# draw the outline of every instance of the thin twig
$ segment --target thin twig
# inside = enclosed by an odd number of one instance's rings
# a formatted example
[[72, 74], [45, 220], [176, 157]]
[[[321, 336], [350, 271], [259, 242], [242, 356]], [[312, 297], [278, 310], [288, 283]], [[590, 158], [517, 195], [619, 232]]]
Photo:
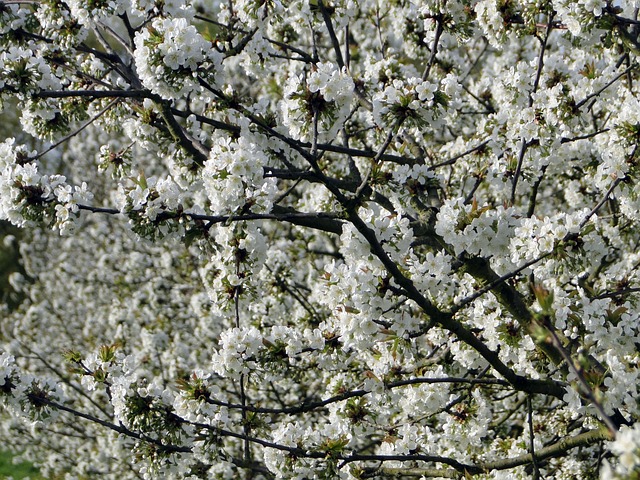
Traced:
[[489, 144], [489, 140], [485, 140], [480, 144], [465, 151], [449, 159], [429, 167], [429, 170], [434, 170], [441, 167], [455, 164], [458, 160], [476, 151], [480, 150]]
[[622, 182], [623, 178], [617, 178], [612, 184], [603, 197], [598, 203], [585, 217], [578, 226], [579, 230], [580, 230], [587, 224], [589, 220], [607, 201], [609, 197], [615, 188]]
[[77, 135], [98, 119], [108, 111], [108, 110], [121, 100], [119, 99], [114, 99], [106, 106], [90, 119], [80, 127], [73, 132], [67, 135], [57, 142], [52, 145], [44, 151], [34, 156], [29, 158], [29, 160], [36, 160], [40, 158], [46, 154], [72, 138]]
[[[564, 359], [567, 365], [577, 378], [578, 382], [583, 389], [586, 396], [598, 413], [601, 420], [610, 432], [611, 436], [615, 436], [618, 428], [610, 417], [605, 411], [603, 406], [595, 396], [593, 390], [585, 378], [580, 369], [577, 368], [573, 360], [562, 344], [555, 331], [549, 324], [547, 330], [551, 337], [551, 341]], [[545, 323], [551, 323], [548, 318]]]
[[534, 480], [540, 480], [540, 474], [538, 462], [535, 452], [535, 437], [533, 427], [533, 411], [532, 406], [531, 395], [527, 395], [526, 399], [528, 414], [529, 438], [530, 452], [534, 469]]
[[[244, 385], [245, 379], [244, 372], [240, 376], [240, 394], [241, 404], [243, 407], [241, 411], [243, 431], [246, 437], [244, 440], [244, 461], [251, 462], [251, 451], [248, 437], [250, 430], [246, 409], [247, 401], [247, 396]], [[234, 291], [234, 302], [235, 324], [236, 328], [240, 329], [240, 315], [239, 310], [241, 285], [236, 285]], [[241, 261], [240, 252], [236, 252], [235, 265], [235, 271], [237, 279], [241, 279], [240, 262]]]
[[345, 64], [342, 54], [339, 41], [338, 40], [334, 29], [332, 23], [331, 17], [325, 5], [324, 4], [323, 0], [318, 0], [317, 4], [319, 8], [328, 31], [336, 58], [337, 63], [340, 69], [345, 68]]
[[516, 269], [506, 274], [499, 277], [495, 280], [463, 299], [449, 310], [450, 315], [454, 315], [463, 308], [470, 304], [475, 300], [510, 279], [514, 277], [526, 269], [539, 262], [549, 256], [553, 252], [548, 252], [525, 263]]
[[[210, 215], [185, 212], [180, 213], [174, 212], [165, 212], [159, 215], [157, 219], [164, 220], [187, 218], [208, 223], [208, 228], [215, 224], [227, 224], [233, 222], [264, 220], [271, 220], [287, 222], [297, 225], [311, 228], [329, 233], [342, 234], [343, 222], [340, 215], [336, 213], [324, 212], [313, 212], [309, 213], [299, 212], [288, 208], [275, 205], [272, 210], [272, 213], [251, 213], [239, 215]], [[81, 204], [77, 204], [78, 209], [95, 213], [117, 214], [126, 213], [114, 208], [98, 207]]]
[[390, 130], [383, 144], [378, 151], [375, 157], [371, 160], [369, 168], [357, 189], [356, 188], [355, 197], [359, 198], [362, 193], [367, 185], [370, 177], [382, 156], [391, 143], [396, 134], [403, 122], [404, 118], [398, 118], [393, 126]]
[[430, 57], [421, 77], [424, 82], [429, 76], [431, 69], [435, 63], [436, 58], [438, 50], [438, 45], [442, 34], [444, 30], [443, 21], [443, 14], [436, 15], [436, 29]]
[[[550, 34], [553, 28], [553, 14], [550, 14], [544, 39], [541, 40], [541, 47], [538, 59], [537, 71], [532, 89], [529, 93], [529, 99], [528, 104], [531, 109], [534, 103], [533, 96], [537, 91], [544, 64], [544, 54], [545, 54]], [[516, 168], [512, 181], [511, 204], [514, 206], [518, 180], [521, 174], [524, 157], [529, 144], [523, 137], [521, 140], [521, 145]]]
[[579, 109], [591, 99], [598, 96], [616, 82], [622, 77], [626, 75], [633, 70], [637, 68], [637, 64], [633, 64], [617, 75], [609, 82], [599, 89], [586, 97], [582, 100], [578, 102], [575, 106], [576, 109]]
[[536, 201], [539, 188], [544, 178], [546, 172], [548, 168], [548, 164], [541, 167], [540, 174], [533, 185], [529, 201], [529, 207], [527, 213], [527, 218], [531, 218], [534, 213], [536, 205]]

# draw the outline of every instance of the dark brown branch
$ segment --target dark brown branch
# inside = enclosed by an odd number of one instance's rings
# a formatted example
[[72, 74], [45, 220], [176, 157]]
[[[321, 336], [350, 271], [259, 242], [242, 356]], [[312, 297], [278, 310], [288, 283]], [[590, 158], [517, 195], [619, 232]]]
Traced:
[[[536, 461], [540, 462], [547, 459], [561, 456], [566, 454], [571, 449], [590, 446], [608, 440], [612, 438], [605, 428], [598, 430], [591, 430], [577, 435], [573, 437], [566, 437], [559, 441], [536, 451]], [[473, 466], [479, 470], [467, 471], [470, 475], [477, 472], [490, 472], [493, 470], [505, 470], [533, 463], [533, 458], [531, 454], [525, 454], [516, 457], [483, 463]], [[381, 468], [375, 470], [386, 475], [403, 476], [404, 472], [409, 472], [410, 475], [425, 476], [438, 476], [446, 478], [461, 478], [459, 471], [453, 470], [437, 470], [426, 468], [415, 467], [411, 469], [407, 469], [403, 468]], [[374, 472], [373, 468], [367, 471]]]
[[490, 142], [487, 140], [478, 145], [459, 154], [449, 159], [434, 165], [430, 167], [430, 170], [434, 170], [441, 167], [445, 166], [452, 165], [462, 158], [476, 151], [483, 149]]
[[[328, 405], [353, 398], [364, 397], [372, 392], [365, 390], [353, 390], [319, 401], [307, 403], [296, 406], [277, 408], [257, 407], [250, 405], [234, 404], [220, 401], [209, 397], [205, 400], [210, 404], [236, 410], [245, 410], [249, 412], [265, 414], [282, 414], [291, 415], [305, 413], [322, 408]], [[501, 379], [487, 378], [443, 377], [445, 378], [415, 378], [393, 382], [385, 383], [385, 389], [391, 390], [395, 388], [419, 384], [457, 384], [480, 385], [495, 385], [508, 387], [509, 383]]]
[[318, 0], [317, 4], [319, 8], [328, 31], [331, 42], [335, 53], [338, 66], [342, 69], [345, 65], [341, 50], [340, 45], [335, 32], [332, 22], [330, 14], [328, 10], [324, 4], [323, 0]]
[[204, 146], [190, 136], [177, 121], [174, 117], [168, 102], [164, 101], [158, 103], [160, 109], [160, 113], [172, 137], [186, 152], [190, 154], [194, 161], [199, 166], [203, 166], [208, 158], [208, 152]]
[[594, 300], [600, 299], [620, 297], [620, 296], [624, 296], [628, 295], [632, 293], [638, 293], [640, 292], [640, 288], [631, 288], [627, 289], [621, 290], [610, 292], [603, 293], [594, 297]]
[[[441, 311], [419, 292], [411, 280], [404, 276], [396, 264], [387, 254], [378, 241], [375, 234], [356, 213], [354, 207], [346, 206], [348, 218], [351, 222], [369, 243], [371, 251], [376, 255], [399, 286], [407, 292], [409, 298], [415, 302], [431, 319], [439, 324], [446, 330], [454, 334], [461, 340], [474, 349], [501, 375], [516, 389], [531, 393], [540, 393], [562, 399], [566, 393], [564, 387], [552, 381], [548, 381], [528, 379], [516, 374], [506, 365], [502, 362], [497, 353], [488, 348], [486, 344], [461, 323], [454, 319], [452, 315]], [[529, 316], [531, 315], [522, 301], [521, 302]]]
[[[276, 205], [272, 208], [273, 213], [258, 214], [226, 215], [209, 215], [184, 212], [179, 214], [171, 212], [165, 212], [164, 219], [190, 218], [194, 220], [198, 220], [208, 222], [211, 224], [224, 224], [228, 222], [253, 221], [256, 220], [273, 220], [287, 222], [297, 225], [323, 231], [330, 233], [341, 234], [342, 230], [343, 222], [337, 214], [323, 212], [309, 213], [299, 212], [289, 208]], [[88, 205], [78, 204], [79, 209], [95, 213], [122, 214], [119, 210], [111, 208], [96, 207]]]
[[562, 137], [561, 140], [561, 144], [568, 143], [581, 140], [588, 139], [592, 138], [603, 133], [610, 131], [610, 128], [606, 128], [587, 134], [569, 138], [567, 137]]
[[59, 91], [47, 90], [42, 90], [39, 92], [33, 94], [34, 97], [41, 98], [56, 98], [79, 97], [106, 98], [134, 98], [139, 99], [150, 98], [156, 100], [160, 100], [160, 97], [152, 93], [148, 90], [141, 90], [137, 89], [135, 90], [63, 90]]
[[188, 447], [178, 446], [164, 443], [160, 440], [154, 439], [131, 430], [121, 425], [117, 425], [99, 418], [74, 409], [45, 398], [38, 397], [37, 401], [45, 404], [55, 409], [69, 413], [76, 417], [84, 419], [100, 425], [123, 435], [150, 443], [155, 445], [161, 450], [168, 453], [190, 453], [192, 450]]
[[429, 76], [431, 69], [435, 63], [436, 57], [437, 55], [440, 38], [444, 30], [443, 21], [443, 14], [438, 14], [435, 19], [436, 21], [436, 30], [433, 43], [431, 50], [431, 54], [427, 64], [423, 72], [422, 76], [422, 80], [425, 81]]
[[543, 165], [540, 171], [540, 174], [536, 180], [532, 187], [530, 196], [529, 201], [529, 205], [526, 216], [530, 219], [533, 215], [535, 210], [537, 197], [539, 190], [539, 188], [543, 180], [549, 165]]

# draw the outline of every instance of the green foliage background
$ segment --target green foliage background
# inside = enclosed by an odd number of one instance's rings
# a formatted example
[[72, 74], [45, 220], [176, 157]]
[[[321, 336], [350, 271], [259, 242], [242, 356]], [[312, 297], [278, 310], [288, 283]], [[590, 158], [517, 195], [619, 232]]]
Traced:
[[0, 479], [14, 478], [12, 480], [18, 480], [28, 478], [32, 480], [39, 480], [43, 478], [35, 467], [28, 463], [22, 463], [15, 466], [12, 462], [13, 456], [8, 452], [0, 452]]

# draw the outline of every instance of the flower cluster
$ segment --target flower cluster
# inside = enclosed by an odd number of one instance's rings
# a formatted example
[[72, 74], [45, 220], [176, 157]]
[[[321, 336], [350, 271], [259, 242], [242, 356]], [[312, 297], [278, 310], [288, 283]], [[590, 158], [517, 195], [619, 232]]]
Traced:
[[11, 411], [26, 423], [34, 427], [44, 422], [54, 422], [59, 415], [59, 411], [52, 404], [64, 402], [64, 395], [58, 383], [52, 379], [37, 379], [33, 375], [22, 373], [16, 363], [14, 357], [3, 351], [0, 355], [0, 401], [4, 407]]
[[211, 150], [209, 158], [205, 163], [202, 172], [204, 187], [210, 201], [212, 211], [219, 214], [260, 213], [267, 213], [271, 211], [273, 199], [277, 193], [277, 185], [273, 178], [264, 178], [264, 172], [262, 167], [267, 161], [267, 156], [261, 147], [243, 138], [233, 141], [229, 139], [219, 138]]
[[[458, 199], [454, 202], [446, 201], [438, 213], [438, 220], [436, 224], [436, 232], [444, 238], [446, 242], [452, 246], [457, 255], [464, 251], [473, 255], [480, 255], [488, 257], [504, 255], [505, 248], [508, 248], [510, 236], [516, 239], [522, 237], [513, 229], [521, 223], [514, 216], [514, 209], [500, 207], [493, 209], [488, 206], [479, 206], [476, 201], [468, 205]], [[554, 239], [549, 239], [552, 248]]]
[[424, 81], [415, 77], [404, 80], [395, 80], [380, 92], [373, 96], [373, 114], [375, 123], [381, 127], [388, 127], [399, 121], [405, 121], [409, 125], [423, 127], [428, 125], [433, 126], [437, 119], [448, 106], [450, 98], [440, 86], [427, 80]]
[[583, 219], [587, 212], [579, 212], [572, 215], [560, 213], [554, 218], [546, 217], [541, 219], [534, 217], [522, 220], [519, 225], [515, 230], [509, 246], [512, 253], [512, 262], [517, 263], [520, 261], [526, 261], [537, 258], [541, 255], [550, 253], [558, 243], [572, 234], [578, 233], [580, 221]]
[[221, 316], [227, 316], [235, 309], [235, 304], [242, 296], [245, 300], [259, 298], [260, 292], [258, 288], [264, 287], [256, 279], [264, 268], [267, 247], [265, 237], [261, 230], [254, 225], [247, 225], [235, 224], [233, 228], [212, 228], [209, 234], [214, 240], [214, 250], [206, 263], [200, 268], [199, 273], [206, 288], [210, 299], [213, 303], [212, 311]]
[[23, 96], [41, 89], [55, 89], [60, 88], [60, 79], [54, 75], [49, 64], [39, 55], [30, 48], [24, 48], [20, 46], [12, 46], [7, 49], [0, 52], [0, 90], [4, 94], [11, 93]]
[[180, 201], [180, 189], [171, 177], [162, 178], [152, 177], [147, 178], [142, 174], [137, 178], [132, 178], [127, 186], [122, 186], [118, 193], [120, 211], [129, 217], [133, 230], [140, 235], [153, 238], [157, 235], [166, 236], [180, 229], [178, 221], [182, 212]]
[[345, 70], [339, 70], [333, 63], [318, 63], [310, 73], [307, 78], [295, 76], [289, 78], [284, 90], [284, 99], [281, 104], [284, 125], [288, 127], [290, 134], [295, 138], [306, 140], [313, 138], [315, 127], [321, 140], [331, 139], [335, 137], [349, 114], [354, 96], [354, 82]]
[[238, 19], [250, 28], [254, 28], [273, 18], [279, 18], [282, 14], [284, 10], [284, 6], [280, 0], [241, 0], [233, 6]]
[[121, 15], [125, 13], [128, 2], [121, 0], [111, 0], [95, 2], [86, 2], [79, 0], [70, 0], [66, 2], [70, 11], [70, 16], [75, 19], [86, 28], [89, 28], [93, 25], [115, 15]]
[[615, 459], [613, 467], [610, 462], [605, 463], [601, 472], [601, 479], [605, 480], [614, 479], [633, 478], [640, 473], [640, 425], [637, 424], [631, 427], [623, 427], [620, 432], [616, 435], [615, 441], [609, 442], [607, 446], [609, 451], [614, 454]]
[[185, 18], [158, 18], [147, 28], [136, 35], [134, 57], [138, 73], [143, 84], [152, 91], [170, 100], [200, 90], [199, 79], [215, 84], [220, 80], [222, 55], [213, 48], [210, 42], [201, 35], [194, 26], [189, 24]]
[[88, 203], [93, 197], [84, 181], [81, 186], [72, 186], [66, 183], [66, 177], [59, 175], [44, 175], [40, 173], [37, 163], [29, 161], [29, 156], [24, 146], [14, 146], [15, 140], [11, 138], [0, 144], [0, 192], [2, 192], [0, 206], [0, 218], [9, 221], [18, 226], [24, 226], [32, 222], [54, 218], [53, 226], [63, 233], [72, 233], [79, 215], [79, 204]]

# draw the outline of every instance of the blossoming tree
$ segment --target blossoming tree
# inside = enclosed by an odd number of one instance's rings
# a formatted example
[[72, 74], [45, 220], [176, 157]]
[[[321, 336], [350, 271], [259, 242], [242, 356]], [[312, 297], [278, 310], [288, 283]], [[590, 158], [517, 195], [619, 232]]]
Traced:
[[598, 478], [637, 478], [640, 473], [640, 277], [640, 194], [639, 5], [638, 1], [392, 0], [192, 0], [5, 0], [0, 2], [0, 89], [5, 131], [12, 116], [20, 119], [0, 142], [0, 214], [2, 239], [3, 318], [0, 327], [1, 444], [38, 465], [45, 474], [81, 478]]

